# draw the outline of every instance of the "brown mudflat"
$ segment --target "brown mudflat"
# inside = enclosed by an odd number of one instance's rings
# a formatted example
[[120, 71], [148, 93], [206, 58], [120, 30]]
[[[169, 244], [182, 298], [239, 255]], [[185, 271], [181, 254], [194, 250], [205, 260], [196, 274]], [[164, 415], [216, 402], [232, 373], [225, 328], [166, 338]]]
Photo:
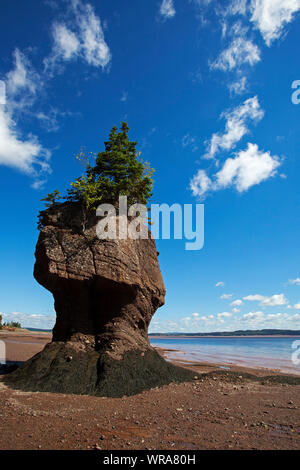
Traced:
[[[236, 368], [232, 371], [221, 371], [218, 366], [195, 364], [189, 366], [198, 378], [195, 382], [168, 385], [129, 397], [117, 398], [106, 398], [87, 396], [24, 392], [7, 388], [0, 379], [0, 449], [87, 449], [100, 448], [104, 450], [125, 449], [174, 449], [178, 450], [215, 449], [300, 449], [300, 399], [298, 378], [280, 376], [276, 372], [268, 374], [270, 379], [262, 379], [266, 372]], [[0, 333], [0, 340], [7, 340], [7, 360], [22, 361], [41, 350], [50, 339], [49, 335]]]

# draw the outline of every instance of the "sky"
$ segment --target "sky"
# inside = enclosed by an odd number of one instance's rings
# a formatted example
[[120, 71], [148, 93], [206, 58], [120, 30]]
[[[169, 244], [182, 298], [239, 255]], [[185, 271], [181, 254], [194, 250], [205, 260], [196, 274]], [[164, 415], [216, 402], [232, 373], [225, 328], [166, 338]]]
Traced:
[[87, 152], [100, 152], [112, 127], [126, 120], [130, 128], [130, 139], [138, 141], [141, 156], [155, 168], [155, 186], [151, 203], [205, 204], [205, 244], [201, 251], [186, 251], [184, 240], [157, 240], [160, 265], [167, 291], [166, 304], [156, 312], [150, 326], [150, 332], [200, 332], [271, 328], [300, 329], [300, 253], [299, 186], [300, 162], [298, 158], [300, 129], [299, 81], [300, 0], [132, 0], [128, 3], [121, 0], [54, 0], [32, 1], [1, 2], [0, 31], [0, 172], [1, 236], [0, 309], [4, 321], [17, 320], [25, 327], [52, 328], [56, 319], [52, 296], [33, 279], [34, 253], [38, 236], [37, 215], [43, 207], [42, 198], [56, 188], [64, 193], [72, 180], [84, 172], [74, 157], [82, 147]]

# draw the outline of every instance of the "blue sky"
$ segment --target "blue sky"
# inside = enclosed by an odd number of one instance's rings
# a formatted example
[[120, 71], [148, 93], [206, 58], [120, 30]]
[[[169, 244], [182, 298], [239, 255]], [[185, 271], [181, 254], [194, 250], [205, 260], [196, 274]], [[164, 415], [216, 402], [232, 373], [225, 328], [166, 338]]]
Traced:
[[34, 252], [38, 234], [36, 222], [44, 195], [56, 188], [64, 193], [70, 182], [83, 171], [73, 157], [82, 146], [89, 152], [100, 152], [111, 128], [126, 119], [131, 129], [130, 137], [138, 142], [142, 155], [156, 170], [153, 203], [205, 204], [205, 247], [200, 251], [185, 251], [185, 241], [159, 239], [160, 263], [167, 290], [166, 305], [156, 312], [149, 331], [214, 331], [239, 329], [276, 328], [300, 329], [299, 175], [300, 163], [298, 156], [299, 143], [300, 107], [292, 103], [292, 82], [300, 79], [298, 51], [300, 35], [300, 0], [130, 0], [98, 0], [30, 1], [16, 0], [1, 4], [0, 31], [0, 105], [1, 241], [0, 310], [5, 320], [19, 319], [24, 326], [51, 328], [55, 320], [52, 295], [37, 284], [33, 277]]

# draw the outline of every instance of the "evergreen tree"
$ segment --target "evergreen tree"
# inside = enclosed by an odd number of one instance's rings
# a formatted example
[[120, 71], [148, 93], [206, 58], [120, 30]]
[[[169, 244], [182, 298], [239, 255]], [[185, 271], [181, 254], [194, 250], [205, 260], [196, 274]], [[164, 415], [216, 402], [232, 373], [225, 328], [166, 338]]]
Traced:
[[44, 198], [41, 200], [45, 202], [45, 206], [48, 208], [58, 203], [58, 202], [61, 198], [60, 193], [58, 190], [54, 190], [52, 193], [48, 193], [48, 195]]
[[[68, 190], [68, 200], [73, 200], [82, 201], [87, 209], [95, 207], [102, 202], [109, 203], [117, 205], [120, 196], [127, 196], [129, 205], [136, 203], [148, 204], [147, 203], [152, 194], [153, 182], [152, 176], [154, 171], [147, 162], [143, 162], [138, 159], [140, 155], [136, 148], [138, 142], [131, 142], [128, 137], [129, 128], [126, 122], [122, 122], [120, 131], [114, 126], [110, 133], [109, 139], [105, 144], [105, 150], [99, 153], [96, 158], [95, 166], [91, 166], [89, 158], [87, 158], [86, 170], [85, 174], [78, 178], [71, 184], [72, 188]], [[78, 157], [82, 161], [82, 151]]]

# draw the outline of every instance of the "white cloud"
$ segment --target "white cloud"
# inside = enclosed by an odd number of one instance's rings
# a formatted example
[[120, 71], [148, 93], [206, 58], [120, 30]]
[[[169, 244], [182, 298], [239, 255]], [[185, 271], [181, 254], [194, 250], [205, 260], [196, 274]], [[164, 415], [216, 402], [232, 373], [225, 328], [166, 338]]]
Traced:
[[217, 319], [222, 322], [225, 320], [223, 319], [229, 318], [233, 315], [232, 314], [228, 312], [225, 312], [217, 314]]
[[55, 322], [56, 314], [28, 314], [20, 312], [12, 312], [7, 314], [5, 313], [1, 313], [3, 318], [3, 322], [8, 322], [12, 321], [19, 322], [23, 328], [30, 328], [53, 329]]
[[213, 180], [209, 178], [204, 170], [199, 170], [197, 174], [193, 177], [190, 183], [190, 187], [194, 196], [204, 198], [208, 191], [218, 191], [230, 187], [235, 187], [237, 191], [241, 193], [249, 190], [252, 186], [257, 185], [266, 180], [277, 175], [277, 168], [281, 165], [278, 156], [271, 156], [269, 152], [263, 152], [259, 150], [257, 145], [249, 143], [247, 149], [243, 151], [239, 151], [234, 158], [228, 158], [223, 165], [222, 169], [213, 175]]
[[289, 317], [288, 320], [291, 321], [298, 321], [296, 322], [300, 321], [300, 314], [296, 314], [294, 315]]
[[248, 143], [248, 148], [244, 151], [240, 151], [235, 158], [227, 158], [223, 167], [216, 175], [216, 185], [217, 189], [231, 186], [235, 186], [238, 192], [242, 192], [246, 191], [251, 187], [264, 181], [275, 175], [280, 164], [278, 156], [271, 156], [269, 152], [263, 152], [259, 150], [257, 145]]
[[249, 295], [243, 298], [244, 300], [251, 301], [261, 301], [265, 299], [265, 297], [261, 295], [257, 294], [253, 295]]
[[243, 315], [242, 319], [248, 321], [254, 321], [252, 320], [258, 321], [262, 321], [264, 320], [264, 316], [263, 312], [259, 311], [255, 312], [250, 312], [246, 314]]
[[160, 15], [166, 19], [171, 18], [175, 16], [176, 12], [174, 5], [173, 0], [163, 0], [160, 7]]
[[192, 317], [197, 318], [199, 317], [199, 313], [194, 313], [193, 312]]
[[54, 23], [53, 28], [53, 35], [55, 51], [57, 56], [61, 56], [65, 60], [70, 60], [79, 53], [80, 46], [80, 42], [75, 33], [74, 33], [67, 28], [65, 24]]
[[249, 132], [248, 125], [251, 121], [255, 123], [259, 122], [264, 117], [264, 112], [261, 108], [257, 96], [255, 96], [244, 101], [241, 105], [230, 111], [225, 112], [221, 114], [221, 118], [225, 118], [226, 121], [224, 133], [217, 133], [213, 134], [210, 141], [206, 143], [207, 148], [207, 152], [204, 156], [204, 158], [210, 159], [215, 157], [217, 153], [223, 150], [228, 151], [234, 148], [237, 143]]
[[299, 310], [300, 310], [300, 302], [296, 304], [295, 304], [293, 308]]
[[231, 71], [240, 67], [246, 64], [252, 66], [261, 60], [260, 51], [257, 45], [250, 40], [241, 36], [237, 37], [231, 41], [230, 45], [227, 49], [223, 50], [219, 56], [214, 62], [210, 64], [210, 68], [213, 69], [225, 71]]
[[261, 305], [266, 306], [279, 306], [288, 304], [288, 300], [286, 298], [284, 294], [279, 294], [268, 297], [267, 297], [262, 300]]
[[121, 100], [120, 98], [121, 102], [126, 102], [128, 98], [128, 92], [123, 91], [125, 92], [122, 93]]
[[189, 147], [190, 148], [192, 152], [194, 152], [198, 150], [198, 148], [195, 137], [193, 137], [188, 133], [182, 138], [181, 142], [184, 149], [185, 148]]
[[54, 67], [58, 62], [71, 60], [80, 58], [92, 66], [105, 68], [109, 63], [111, 59], [111, 52], [105, 40], [100, 18], [95, 13], [93, 6], [89, 3], [85, 4], [80, 0], [70, 0], [71, 6], [71, 11], [69, 20], [67, 24], [63, 22], [53, 24], [53, 36], [54, 44], [52, 54], [44, 61], [46, 69]]
[[233, 296], [233, 295], [234, 294], [224, 294], [220, 296], [220, 299], [226, 299], [224, 300], [229, 299]]
[[230, 304], [230, 305], [234, 307], [238, 307], [242, 305], [243, 305], [243, 301], [239, 299], [238, 299], [234, 301]]
[[251, 20], [262, 35], [267, 45], [270, 46], [272, 42], [283, 34], [285, 25], [291, 22], [295, 14], [300, 8], [300, 0], [252, 0], [251, 5], [252, 15]]
[[[28, 139], [23, 139], [18, 130], [16, 124], [13, 120], [10, 112], [5, 105], [0, 105], [0, 165], [9, 166], [36, 177], [42, 172], [50, 172], [50, 167], [48, 161], [50, 157], [50, 152], [44, 149], [36, 137], [31, 135], [26, 138]], [[10, 87], [13, 82], [15, 88], [11, 88], [15, 93], [19, 87], [25, 86], [26, 80], [26, 75], [23, 81], [14, 80], [14, 74], [8, 74], [8, 80], [11, 80]], [[5, 87], [1, 87], [5, 92]], [[6, 97], [4, 97], [4, 102], [6, 102]]]
[[36, 92], [40, 78], [33, 70], [29, 61], [23, 53], [22, 54], [18, 48], [14, 52], [14, 58], [15, 64], [14, 69], [7, 74], [6, 85], [7, 94], [13, 96], [25, 90], [28, 90], [33, 96]]
[[21, 135], [16, 126], [16, 124], [12, 119], [10, 113], [2, 106], [0, 106], [0, 165], [3, 165], [15, 168], [36, 178], [41, 172], [50, 172], [50, 167], [48, 161], [50, 157], [50, 152], [43, 148], [36, 137], [31, 135], [24, 139]]
[[191, 180], [190, 183], [190, 190], [191, 188], [192, 194], [196, 197], [201, 197], [205, 195], [211, 188], [212, 186], [212, 182], [210, 178], [209, 178], [204, 170], [198, 170], [198, 171]]
[[224, 287], [225, 286], [225, 282], [221, 281], [217, 282], [215, 286], [218, 287]]
[[41, 185], [41, 176], [51, 172], [49, 161], [51, 153], [42, 146], [36, 136], [30, 134], [25, 138], [17, 127], [16, 116], [19, 117], [20, 112], [29, 112], [28, 109], [33, 103], [36, 98], [36, 94], [41, 85], [41, 81], [39, 76], [33, 69], [28, 59], [17, 48], [14, 53], [14, 67], [6, 76], [6, 81], [1, 81], [2, 98], [0, 105], [0, 165], [7, 166], [16, 169], [29, 175], [35, 179], [32, 186], [35, 189]]
[[288, 283], [294, 285], [300, 285], [300, 278], [295, 278], [297, 279], [289, 279]]
[[0, 80], [0, 105], [5, 105], [6, 103], [6, 83], [4, 81]]
[[232, 309], [233, 313], [239, 313], [240, 311], [240, 309], [236, 308], [234, 308]]
[[247, 1], [249, 0], [232, 0], [228, 7], [227, 8], [225, 14], [226, 16], [231, 15], [245, 15], [247, 11]]
[[5, 79], [6, 105], [10, 113], [23, 112], [23, 111], [28, 112], [28, 109], [32, 106], [36, 99], [37, 91], [42, 88], [43, 84], [41, 76], [35, 71], [27, 57], [18, 49], [16, 49], [13, 54], [14, 60], [14, 66], [12, 70], [8, 72]]
[[288, 304], [288, 300], [286, 298], [284, 294], [276, 294], [274, 295], [269, 297], [256, 294], [254, 295], [249, 295], [243, 298], [243, 300], [250, 301], [259, 301], [261, 306], [279, 306], [286, 305]]
[[228, 30], [228, 35], [232, 37], [242, 38], [245, 39], [249, 28], [242, 22], [240, 21], [236, 21], [236, 22], [232, 24], [232, 25]]
[[246, 91], [248, 82], [247, 83], [247, 79], [244, 75], [244, 77], [240, 78], [236, 81], [228, 85], [229, 90], [232, 96], [233, 95], [240, 95], [244, 93]]

